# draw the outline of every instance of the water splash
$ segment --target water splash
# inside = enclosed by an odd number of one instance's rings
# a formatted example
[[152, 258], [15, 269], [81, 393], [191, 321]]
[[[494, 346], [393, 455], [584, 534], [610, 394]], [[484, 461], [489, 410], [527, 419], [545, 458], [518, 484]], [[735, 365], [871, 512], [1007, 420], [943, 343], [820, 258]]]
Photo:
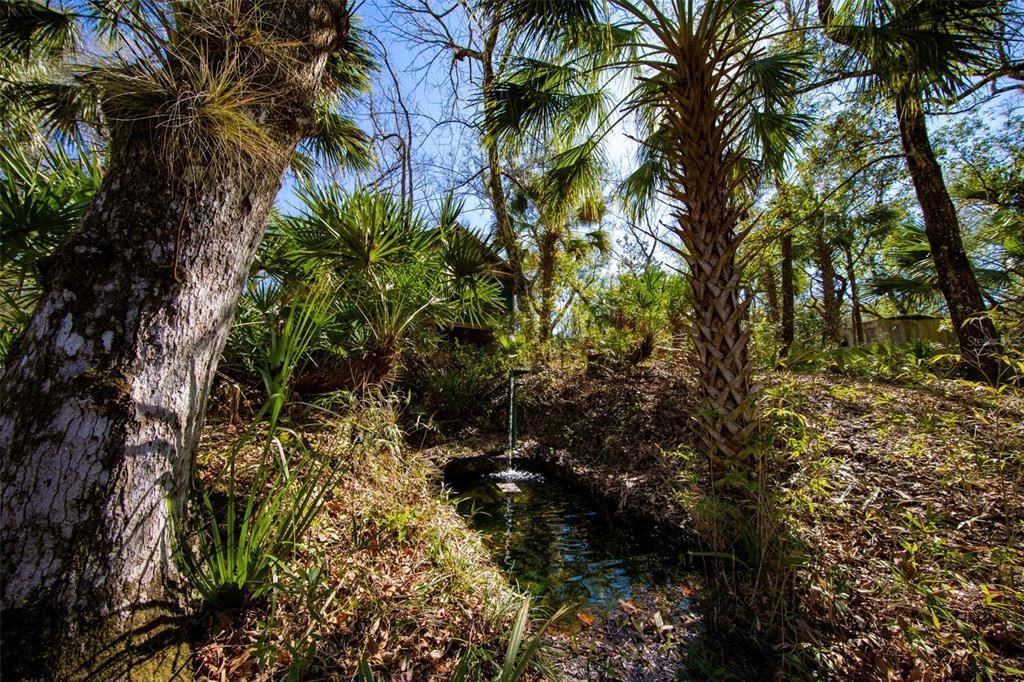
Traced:
[[489, 474], [489, 479], [507, 482], [526, 481], [542, 482], [544, 479], [541, 474], [514, 468], [511, 463], [511, 458], [507, 469]]

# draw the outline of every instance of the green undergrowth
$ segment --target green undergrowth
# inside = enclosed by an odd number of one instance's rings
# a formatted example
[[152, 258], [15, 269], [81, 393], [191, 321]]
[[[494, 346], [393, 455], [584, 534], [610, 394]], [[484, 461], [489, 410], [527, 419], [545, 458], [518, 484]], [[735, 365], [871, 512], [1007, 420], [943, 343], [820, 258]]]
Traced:
[[[690, 509], [694, 529], [707, 551], [706, 619], [713, 634], [691, 651], [691, 668], [701, 677], [746, 679], [751, 671], [797, 679], [918, 680], [1000, 680], [1024, 677], [1024, 505], [1020, 502], [1024, 474], [1024, 399], [1015, 391], [932, 377], [915, 386], [808, 375], [775, 374], [764, 377], [760, 396], [766, 479], [751, 487], [750, 499], [738, 503], [700, 494], [693, 486], [678, 487], [678, 501]], [[673, 453], [682, 468], [692, 470], [702, 464], [694, 452]]]
[[1020, 492], [1024, 477], [1024, 402], [1014, 389], [996, 390], [985, 386], [933, 378], [911, 386], [781, 375], [771, 378], [769, 393], [786, 396], [781, 402], [805, 420], [806, 445], [791, 452], [793, 472], [782, 485], [783, 512], [802, 541], [802, 557], [792, 581], [796, 607], [788, 618], [787, 662], [845, 679], [1005, 679], [1024, 675], [1024, 551], [1020, 533], [1024, 523]]
[[[418, 455], [403, 449], [392, 412], [377, 410], [332, 415], [330, 425], [310, 425], [298, 430], [280, 430], [272, 447], [273, 461], [285, 462], [296, 479], [305, 471], [318, 472], [326, 462], [333, 470], [329, 483], [314, 520], [296, 542], [277, 546], [279, 554], [267, 560], [267, 574], [246, 589], [240, 607], [229, 609], [216, 600], [203, 606], [193, 647], [196, 679], [312, 679], [465, 680], [519, 679], [501, 676], [522, 668], [537, 653], [522, 596], [510, 589], [504, 576], [493, 566], [477, 535], [467, 529], [451, 504], [440, 497], [436, 470]], [[215, 512], [223, 518], [229, 483], [227, 462], [233, 457], [234, 485], [239, 506], [253, 497], [275, 501], [269, 512], [277, 516], [288, 503], [278, 499], [277, 476], [265, 476], [265, 448], [257, 440], [239, 449], [235, 445], [239, 435], [213, 427], [201, 450], [197, 476]]]

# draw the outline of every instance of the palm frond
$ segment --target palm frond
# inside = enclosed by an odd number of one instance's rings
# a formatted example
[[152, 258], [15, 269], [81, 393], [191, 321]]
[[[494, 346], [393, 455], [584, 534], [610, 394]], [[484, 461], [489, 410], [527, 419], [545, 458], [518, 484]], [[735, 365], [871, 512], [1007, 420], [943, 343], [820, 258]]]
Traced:
[[22, 59], [27, 59], [33, 54], [40, 54], [51, 57], [76, 49], [78, 41], [78, 16], [72, 11], [33, 0], [7, 0], [0, 7], [0, 49], [8, 50]]
[[429, 245], [434, 238], [424, 227], [418, 216], [413, 215], [405, 205], [392, 195], [361, 190], [349, 193], [333, 185], [303, 187], [297, 195], [304, 207], [303, 214], [285, 220], [282, 224], [296, 244], [295, 257], [305, 259], [323, 259], [334, 263], [339, 270], [354, 270], [362, 272], [390, 267], [406, 261]]
[[605, 163], [602, 150], [598, 139], [592, 137], [586, 139], [577, 145], [554, 155], [543, 177], [543, 190], [545, 201], [553, 204], [564, 203], [573, 204], [600, 192], [601, 180]]
[[[329, 55], [325, 70], [325, 77], [329, 82], [328, 91], [332, 92], [339, 104], [343, 104], [362, 94], [369, 92], [371, 86], [370, 75], [378, 69], [378, 65], [372, 54], [366, 39], [366, 31], [360, 24], [354, 23], [347, 35], [344, 43]], [[357, 22], [357, 17], [351, 17], [350, 21]]]
[[1002, 3], [985, 0], [913, 0], [879, 3], [862, 0], [848, 0], [836, 4], [830, 22], [830, 33], [847, 46], [842, 56], [842, 64], [851, 72], [871, 72], [879, 83], [888, 90], [941, 99], [955, 98], [969, 83], [975, 73], [992, 65], [995, 47], [1000, 39]]
[[300, 148], [303, 153], [307, 153], [323, 165], [340, 170], [368, 170], [373, 162], [373, 150], [369, 137], [351, 118], [321, 106], [314, 110], [315, 121], [313, 133], [303, 139]]
[[526, 131], [540, 138], [554, 134], [568, 139], [588, 123], [596, 120], [604, 113], [607, 101], [605, 93], [601, 89], [588, 90], [582, 87], [588, 79], [587, 75], [568, 65], [529, 59], [520, 61], [517, 67], [504, 78], [490, 86], [483, 94], [485, 131], [491, 136], [502, 141], [511, 149], [521, 149]]
[[927, 277], [919, 276], [915, 277], [891, 274], [873, 278], [867, 282], [866, 290], [869, 296], [878, 297], [886, 296], [913, 302], [929, 302], [940, 296], [937, 281], [934, 277]]
[[555, 2], [548, 0], [480, 0], [480, 5], [484, 10], [495, 14], [498, 22], [537, 38], [555, 38], [568, 26], [583, 24], [593, 24], [599, 21], [598, 9], [599, 5], [592, 0], [559, 0]]
[[812, 57], [810, 52], [801, 50], [789, 52], [773, 52], [757, 56], [746, 62], [745, 75], [749, 86], [754, 88], [758, 98], [771, 108], [785, 108], [791, 101], [796, 88], [808, 75]]
[[809, 131], [813, 122], [811, 117], [803, 114], [777, 109], [762, 110], [754, 108], [750, 113], [749, 140], [745, 143], [749, 150], [747, 157], [759, 160], [766, 169], [781, 173], [787, 161], [792, 157], [798, 143]]
[[668, 176], [662, 146], [665, 142], [664, 136], [656, 135], [648, 138], [638, 151], [638, 162], [633, 170], [619, 185], [618, 194], [628, 215], [634, 220], [638, 220], [652, 209], [660, 191], [668, 181]]

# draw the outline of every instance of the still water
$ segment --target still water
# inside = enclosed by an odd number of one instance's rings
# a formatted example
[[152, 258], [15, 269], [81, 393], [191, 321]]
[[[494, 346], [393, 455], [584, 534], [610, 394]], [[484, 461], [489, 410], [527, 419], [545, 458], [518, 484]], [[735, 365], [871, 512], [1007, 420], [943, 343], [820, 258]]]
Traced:
[[496, 562], [508, 572], [511, 578], [551, 609], [568, 602], [590, 611], [601, 611], [665, 584], [681, 573], [684, 548], [649, 525], [634, 519], [610, 513], [599, 499], [554, 477], [526, 469], [530, 465], [518, 460], [513, 471], [505, 471], [509, 464], [504, 458], [486, 467], [475, 467], [473, 472], [448, 473], [446, 483], [458, 500], [457, 509], [483, 537]]

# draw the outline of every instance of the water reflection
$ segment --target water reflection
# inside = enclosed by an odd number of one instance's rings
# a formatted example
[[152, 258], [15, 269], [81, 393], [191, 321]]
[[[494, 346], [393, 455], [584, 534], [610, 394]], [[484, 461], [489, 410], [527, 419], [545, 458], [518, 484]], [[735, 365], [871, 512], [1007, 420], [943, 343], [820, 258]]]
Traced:
[[494, 557], [521, 586], [528, 589], [551, 607], [564, 603], [577, 603], [598, 610], [615, 605], [619, 599], [631, 599], [637, 590], [665, 583], [678, 565], [677, 546], [644, 525], [607, 514], [593, 498], [556, 480], [535, 475], [514, 477], [514, 486], [489, 474], [448, 483], [460, 500], [458, 508], [483, 535]]

